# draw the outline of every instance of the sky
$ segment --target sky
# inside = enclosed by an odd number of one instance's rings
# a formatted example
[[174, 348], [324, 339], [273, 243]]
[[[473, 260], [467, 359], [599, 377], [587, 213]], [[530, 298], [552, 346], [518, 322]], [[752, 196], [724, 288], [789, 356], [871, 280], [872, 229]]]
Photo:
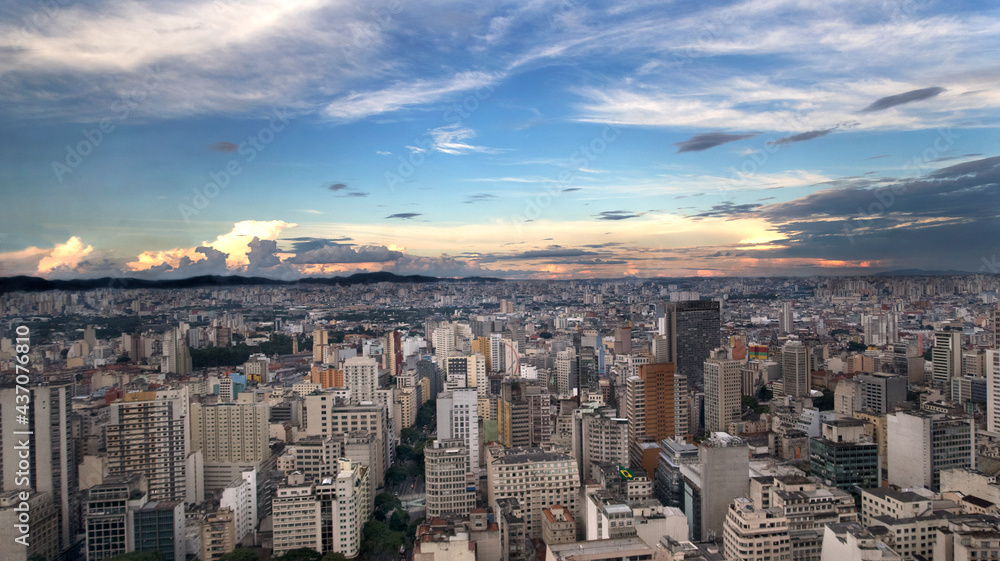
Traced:
[[2, 0], [0, 18], [0, 276], [177, 278], [205, 274], [237, 274], [289, 279], [377, 271], [450, 277], [480, 276], [551, 279], [632, 277], [839, 275], [911, 269], [1000, 273], [1000, 5], [986, 2], [879, 1], [605, 2], [575, 1], [457, 2], [279, 0], [243, 1], [53, 0], [36, 4]]

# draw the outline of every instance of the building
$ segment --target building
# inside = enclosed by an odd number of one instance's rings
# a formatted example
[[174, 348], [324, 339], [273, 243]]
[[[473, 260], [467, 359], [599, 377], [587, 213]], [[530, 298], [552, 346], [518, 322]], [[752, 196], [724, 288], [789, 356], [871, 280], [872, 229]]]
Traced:
[[578, 561], [589, 560], [612, 561], [644, 561], [654, 559], [656, 551], [637, 536], [623, 538], [576, 542], [548, 545], [546, 549], [545, 561]]
[[256, 530], [258, 518], [257, 501], [257, 473], [253, 470], [242, 472], [240, 477], [236, 478], [224, 489], [220, 503], [220, 509], [228, 509], [233, 512], [234, 538], [238, 544]]
[[697, 541], [711, 540], [721, 535], [730, 504], [735, 498], [748, 496], [749, 488], [749, 452], [746, 441], [721, 432], [714, 434], [699, 447], [699, 458], [697, 463], [685, 463], [680, 465], [684, 486], [683, 510], [687, 516], [692, 537]]
[[134, 550], [139, 552], [146, 551], [160, 553], [162, 561], [182, 561], [186, 560], [185, 541], [185, 511], [183, 502], [175, 501], [162, 501], [158, 502], [149, 502], [133, 512]]
[[474, 480], [470, 480], [471, 470], [469, 465], [470, 457], [464, 440], [460, 439], [445, 440], [438, 438], [424, 449], [425, 477], [426, 517], [431, 518], [451, 514], [467, 515], [475, 508], [476, 490]]
[[353, 357], [344, 361], [343, 367], [345, 387], [351, 391], [351, 399], [352, 403], [373, 402], [377, 399], [375, 393], [378, 388], [378, 365], [376, 359], [369, 357]]
[[560, 505], [556, 504], [549, 508], [543, 508], [542, 531], [542, 540], [547, 545], [575, 542], [577, 533], [576, 522], [572, 515], [564, 508]]
[[522, 447], [539, 446], [550, 441], [552, 432], [550, 394], [540, 383], [519, 379], [502, 381], [497, 408], [497, 414], [499, 441], [509, 447]]
[[336, 477], [326, 478], [319, 482], [307, 482], [294, 474], [289, 477], [285, 485], [279, 487], [272, 503], [274, 555], [282, 555], [294, 549], [307, 548], [320, 553], [338, 552], [352, 559], [358, 555], [362, 538], [362, 528], [372, 511], [368, 466], [352, 464], [349, 460], [340, 460]]
[[707, 432], [727, 431], [731, 422], [740, 420], [742, 405], [742, 395], [741, 388], [743, 375], [741, 369], [745, 361], [731, 360], [727, 349], [720, 348], [712, 351], [704, 364], [705, 416], [705, 428]]
[[205, 488], [218, 489], [226, 486], [247, 469], [254, 469], [270, 457], [269, 438], [270, 408], [265, 402], [252, 404], [248, 403], [236, 403], [212, 405], [191, 404], [191, 443], [193, 451], [201, 451], [205, 467]]
[[640, 365], [639, 375], [629, 377], [626, 384], [625, 409], [629, 425], [630, 465], [634, 467], [642, 466], [648, 472], [655, 472], [657, 451], [643, 464], [644, 454], [640, 443], [648, 441], [656, 443], [665, 438], [678, 437], [687, 433], [688, 423], [687, 410], [685, 403], [687, 396], [687, 381], [684, 376], [676, 372], [673, 363]]
[[717, 301], [692, 300], [688, 301], [668, 302], [664, 303], [664, 332], [661, 334], [666, 336], [668, 349], [668, 362], [675, 364], [677, 374], [686, 379], [688, 384], [695, 389], [703, 389], [703, 363], [710, 355], [711, 350], [718, 347], [721, 335], [721, 304]]
[[222, 510], [205, 515], [201, 523], [199, 533], [200, 541], [200, 561], [216, 561], [227, 553], [234, 551], [236, 543], [235, 532], [234, 513], [229, 510]]
[[764, 508], [758, 509], [749, 498], [735, 498], [730, 506], [725, 520], [723, 534], [723, 550], [726, 560], [747, 561], [763, 559], [770, 561], [791, 561], [792, 557], [788, 520], [781, 508]]
[[373, 435], [375, 440], [376, 456], [375, 461], [371, 466], [376, 488], [382, 485], [385, 473], [392, 464], [394, 458], [395, 448], [391, 418], [391, 414], [386, 407], [376, 403], [366, 404], [350, 404], [338, 399], [331, 393], [323, 393], [305, 397], [306, 435], [328, 438], [338, 435], [365, 431]]
[[986, 353], [987, 402], [987, 430], [996, 433], [1000, 433], [1000, 349], [988, 349]]
[[[613, 408], [599, 407], [581, 407], [574, 411], [575, 420], [574, 429], [579, 431], [580, 452], [578, 456], [578, 461], [584, 478], [588, 477], [592, 464], [615, 464], [626, 467], [630, 465], [628, 420], [616, 416]], [[574, 444], [578, 440], [574, 437]]]
[[[856, 522], [858, 517], [855, 499], [848, 493], [838, 489], [827, 489], [806, 478], [798, 476], [774, 477], [768, 484], [756, 479], [754, 484], [764, 487], [759, 493], [754, 492], [754, 497], [761, 496], [761, 504], [755, 503], [755, 507], [764, 507], [781, 509], [788, 522], [792, 559], [807, 561], [819, 561], [822, 547], [824, 525], [830, 524]], [[767, 500], [762, 499], [767, 494]]]
[[92, 486], [88, 491], [83, 507], [85, 540], [85, 561], [95, 561], [112, 558], [135, 550], [134, 512], [144, 506], [148, 499], [146, 477], [140, 473], [131, 473], [124, 475], [107, 477], [104, 483]]
[[873, 374], [863, 374], [856, 377], [858, 385], [858, 396], [856, 409], [866, 409], [875, 413], [884, 414], [889, 413], [896, 405], [906, 401], [908, 380], [906, 376], [899, 376], [888, 374], [877, 373]]
[[782, 302], [782, 308], [779, 317], [779, 331], [782, 333], [790, 333], [794, 331], [793, 318], [793, 306], [791, 301]]
[[555, 504], [564, 505], [573, 516], [578, 518], [577, 506], [580, 486], [579, 472], [574, 458], [567, 454], [546, 451], [539, 448], [503, 448], [491, 445], [488, 449], [488, 505], [500, 512], [498, 501], [502, 499], [515, 499], [522, 509], [527, 534], [532, 537], [541, 537], [542, 509]]
[[810, 473], [821, 479], [825, 484], [860, 496], [860, 489], [879, 487], [881, 478], [878, 445], [867, 435], [865, 427], [867, 423], [856, 419], [843, 419], [823, 422], [821, 437], [810, 439]]
[[[32, 500], [44, 502], [49, 499], [54, 504], [58, 531], [53, 544], [38, 545], [45, 552], [52, 545], [60, 554], [71, 546], [80, 532], [78, 491], [77, 448], [72, 442], [71, 427], [73, 386], [62, 382], [29, 386], [27, 394], [13, 386], [0, 387], [0, 467], [0, 492], [23, 491], [29, 487], [37, 494], [47, 494], [48, 499], [41, 497]], [[25, 441], [33, 462], [28, 479], [28, 485], [23, 485], [13, 467], [18, 465]], [[23, 413], [16, 407], [21, 404], [25, 394], [31, 404], [27, 425], [19, 418]], [[29, 435], [16, 435], [14, 430], [31, 430]]]
[[947, 332], [935, 332], [934, 337], [934, 345], [932, 351], [932, 359], [933, 371], [932, 380], [936, 386], [947, 388], [952, 378], [961, 376], [962, 368], [962, 350], [961, 341], [962, 333], [958, 331], [949, 331]]
[[879, 538], [874, 536], [868, 529], [858, 523], [846, 523], [844, 524], [831, 524], [826, 526], [823, 539], [821, 561], [899, 561], [903, 558]]
[[[8, 491], [0, 493], [0, 544], [5, 544], [4, 561], [56, 561], [59, 557], [59, 523], [57, 509], [52, 497], [51, 493], [33, 493], [28, 490]], [[26, 532], [22, 532], [23, 526], [20, 516], [26, 512], [30, 515], [30, 523]]]
[[329, 343], [329, 333], [326, 329], [318, 328], [313, 331], [312, 344], [313, 362], [323, 362], [324, 358], [324, 349]]
[[[170, 396], [167, 392], [158, 396], [158, 392], [146, 392], [142, 394], [127, 394], [126, 401], [111, 404], [108, 424], [106, 428], [108, 475], [123, 475], [136, 472], [144, 474], [148, 480], [149, 501], [188, 501], [187, 477], [188, 425], [186, 398], [182, 395]], [[132, 401], [127, 400], [129, 396], [134, 396]]]
[[781, 358], [781, 366], [782, 386], [784, 394], [793, 397], [810, 397], [810, 389], [809, 348], [796, 341], [790, 341], [782, 347]]
[[976, 449], [974, 420], [969, 416], [956, 417], [941, 413], [915, 412], [896, 412], [887, 416], [888, 482], [901, 487], [924, 487], [939, 490], [940, 470], [954, 468], [975, 468]]
[[886, 517], [897, 519], [914, 518], [931, 513], [934, 502], [933, 495], [929, 493], [920, 494], [913, 491], [903, 491], [894, 489], [890, 487], [863, 489], [861, 499], [861, 522], [868, 528], [875, 523], [877, 518]]
[[440, 394], [436, 402], [437, 416], [437, 435], [440, 440], [461, 440], [464, 444], [468, 456], [467, 469], [474, 474], [479, 472], [480, 439], [479, 430], [478, 398], [475, 389], [461, 389]]
[[666, 506], [680, 508], [684, 503], [684, 480], [681, 473], [681, 465], [699, 462], [699, 448], [681, 439], [668, 438], [660, 441], [660, 451], [655, 472], [654, 492], [658, 500]]

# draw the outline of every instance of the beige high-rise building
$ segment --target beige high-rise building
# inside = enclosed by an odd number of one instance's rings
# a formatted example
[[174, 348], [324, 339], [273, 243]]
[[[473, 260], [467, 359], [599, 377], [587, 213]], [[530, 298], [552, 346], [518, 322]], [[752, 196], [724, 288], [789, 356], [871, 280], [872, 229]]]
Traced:
[[745, 361], [730, 360], [728, 350], [720, 348], [712, 351], [709, 358], [704, 364], [705, 404], [705, 427], [707, 432], [728, 431], [729, 423], [740, 419], [742, 396], [741, 388], [742, 376], [741, 369]]
[[566, 507], [575, 519], [581, 519], [578, 504], [580, 497], [580, 481], [577, 463], [572, 456], [539, 448], [506, 448], [491, 445], [488, 449], [488, 504], [496, 512], [501, 512], [496, 501], [504, 499], [516, 499], [525, 512], [526, 533], [532, 537], [542, 537], [542, 509], [557, 504]]
[[150, 501], [183, 501], [187, 499], [186, 464], [188, 445], [188, 418], [184, 415], [188, 408], [186, 399], [179, 397], [168, 399], [159, 392], [146, 392], [142, 394], [127, 394], [126, 401], [111, 403], [108, 424], [106, 428], [107, 467], [109, 475], [123, 475], [131, 473], [142, 473], [147, 477]]
[[441, 516], [449, 513], [454, 514], [468, 515], [475, 506], [475, 490], [470, 491], [470, 482], [468, 477], [471, 473], [467, 448], [463, 440], [456, 439], [448, 440], [436, 439], [424, 449], [425, 465], [426, 497], [426, 510], [428, 518]]
[[324, 358], [324, 349], [329, 343], [329, 334], [327, 330], [318, 328], [313, 331], [312, 351], [313, 353], [313, 362], [323, 362]]
[[216, 561], [227, 553], [234, 551], [236, 545], [234, 514], [231, 510], [226, 509], [207, 514], [203, 520], [200, 529], [201, 561]]
[[353, 357], [346, 360], [343, 366], [345, 386], [351, 391], [351, 401], [355, 403], [376, 401], [376, 396], [375, 392], [378, 387], [378, 363], [374, 358], [366, 357]]
[[726, 559], [738, 560], [765, 559], [772, 561], [790, 561], [792, 556], [789, 533], [789, 525], [783, 509], [775, 508], [757, 509], [749, 498], [737, 498], [731, 504], [724, 523], [723, 536], [724, 554]]
[[395, 450], [395, 442], [391, 435], [390, 411], [378, 404], [364, 405], [346, 404], [337, 400], [331, 392], [305, 396], [306, 436], [320, 436], [327, 438], [337, 435], [357, 431], [366, 431], [372, 434], [376, 441], [376, 461], [372, 466], [372, 476], [376, 483], [376, 487], [381, 486], [386, 471], [392, 463]]
[[781, 359], [781, 369], [784, 394], [794, 397], [810, 397], [809, 348], [796, 341], [787, 342], [782, 348]]
[[307, 548], [321, 553], [338, 552], [349, 558], [357, 557], [360, 550], [363, 526], [372, 512], [373, 498], [369, 493], [369, 468], [341, 459], [337, 476], [317, 482], [307, 482], [290, 479], [287, 485], [279, 487], [272, 503], [274, 555], [282, 555], [294, 549]]
[[269, 436], [269, 422], [270, 406], [262, 402], [257, 404], [239, 403], [209, 405], [191, 404], [192, 451], [201, 451], [204, 464], [204, 480], [206, 489], [216, 489], [224, 487], [246, 469], [254, 469], [270, 457]]

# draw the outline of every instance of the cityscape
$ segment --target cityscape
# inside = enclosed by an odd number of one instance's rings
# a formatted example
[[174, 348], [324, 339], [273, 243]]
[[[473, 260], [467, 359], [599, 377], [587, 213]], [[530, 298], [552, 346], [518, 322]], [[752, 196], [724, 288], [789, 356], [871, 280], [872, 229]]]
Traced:
[[1000, 318], [995, 275], [885, 276], [864, 277], [643, 279], [559, 281], [355, 279], [355, 285], [229, 285], [221, 278], [193, 288], [104, 288], [5, 292], [0, 298], [5, 334], [0, 340], [5, 375], [0, 395], [4, 476], [0, 524], [5, 559], [195, 559], [497, 559], [776, 559], [986, 559], [1000, 548]]
[[1000, 7], [982, 2], [922, 0], [527, 1], [281, 0], [49, 0], [0, 7], [0, 561], [1000, 561], [1000, 64]]

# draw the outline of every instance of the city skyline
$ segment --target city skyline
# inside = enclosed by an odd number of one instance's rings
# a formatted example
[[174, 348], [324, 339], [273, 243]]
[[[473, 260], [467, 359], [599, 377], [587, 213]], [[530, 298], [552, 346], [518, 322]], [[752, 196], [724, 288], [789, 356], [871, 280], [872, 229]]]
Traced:
[[8, 6], [0, 34], [5, 55], [0, 62], [0, 182], [7, 211], [0, 229], [0, 276], [181, 278], [212, 273], [289, 279], [380, 271], [447, 277], [481, 276], [516, 279], [718, 276], [846, 275], [905, 269], [998, 273], [1000, 154], [997, 144], [1000, 11], [974, 3], [890, 2], [857, 3], [733, 2], [718, 6], [555, 2], [478, 4], [455, 2], [418, 6], [396, 0], [376, 4], [230, 1], [136, 4], [105, 0], [78, 5]]

